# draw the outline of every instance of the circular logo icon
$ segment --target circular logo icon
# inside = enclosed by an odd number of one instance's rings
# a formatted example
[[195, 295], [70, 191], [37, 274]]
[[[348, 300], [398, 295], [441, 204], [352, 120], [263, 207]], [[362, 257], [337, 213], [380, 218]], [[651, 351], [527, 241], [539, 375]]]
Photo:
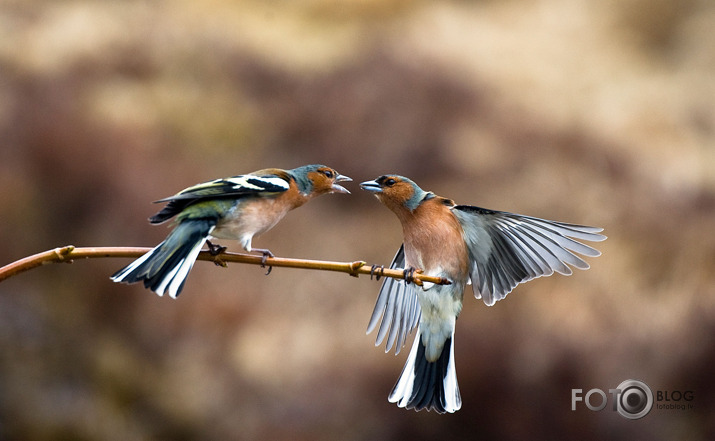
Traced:
[[620, 415], [629, 419], [638, 419], [647, 415], [653, 406], [654, 400], [652, 392], [648, 385], [641, 381], [637, 380], [625, 380], [617, 387], [621, 392], [617, 401], [617, 410]]

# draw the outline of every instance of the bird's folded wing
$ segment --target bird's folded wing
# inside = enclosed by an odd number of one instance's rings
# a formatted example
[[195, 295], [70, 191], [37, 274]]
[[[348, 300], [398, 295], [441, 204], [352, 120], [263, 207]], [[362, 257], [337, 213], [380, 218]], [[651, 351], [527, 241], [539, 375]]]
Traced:
[[156, 201], [157, 202], [164, 202], [176, 200], [194, 199], [198, 199], [267, 193], [279, 193], [289, 190], [289, 184], [284, 178], [273, 175], [261, 176], [251, 175], [249, 174], [219, 179], [195, 185], [185, 189], [175, 195]]
[[169, 202], [163, 209], [149, 219], [151, 223], [162, 223], [176, 215], [190, 205], [201, 200], [223, 198], [240, 198], [248, 196], [255, 196], [275, 194], [287, 191], [289, 187], [289, 183], [285, 178], [274, 175], [253, 175], [249, 174], [225, 178], [199, 184], [185, 189], [175, 195], [154, 202]]
[[567, 275], [572, 274], [571, 266], [581, 269], [588, 269], [589, 265], [574, 253], [592, 257], [600, 256], [599, 251], [576, 240], [599, 242], [606, 239], [599, 228], [547, 220], [505, 212], [495, 211], [464, 205], [453, 206], [453, 212], [461, 224], [470, 259], [470, 276], [476, 298], [482, 298], [486, 304], [491, 306], [497, 301], [503, 299], [516, 285], [541, 276], [548, 276], [556, 272]]
[[[377, 298], [376, 304], [367, 329], [368, 334], [374, 330], [379, 321], [380, 323], [375, 345], [380, 345], [387, 335], [385, 352], [388, 352], [396, 344], [395, 354], [398, 354], [405, 343], [406, 337], [418, 324], [421, 312], [414, 285], [406, 284], [404, 280], [391, 278], [385, 278]], [[405, 263], [404, 248], [403, 244], [396, 254], [390, 266], [391, 269], [404, 267]]]

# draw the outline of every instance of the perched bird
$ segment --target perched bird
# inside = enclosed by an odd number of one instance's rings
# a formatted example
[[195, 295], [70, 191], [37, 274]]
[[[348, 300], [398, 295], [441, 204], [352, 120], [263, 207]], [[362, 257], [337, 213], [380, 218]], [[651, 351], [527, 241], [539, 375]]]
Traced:
[[373, 331], [382, 317], [376, 341], [378, 346], [387, 335], [386, 352], [396, 343], [396, 355], [404, 344], [407, 335], [417, 326], [418, 330], [405, 366], [388, 400], [408, 409], [429, 409], [439, 413], [454, 412], [462, 407], [454, 361], [454, 342], [455, 322], [462, 309], [464, 288], [471, 283], [475, 296], [490, 306], [502, 299], [518, 284], [542, 276], [550, 276], [554, 271], [568, 275], [573, 273], [568, 265], [585, 270], [590, 266], [573, 252], [588, 256], [599, 256], [600, 252], [575, 240], [601, 241], [606, 239], [599, 228], [570, 224], [464, 205], [457, 205], [451, 200], [423, 190], [410, 179], [395, 175], [385, 175], [374, 180], [361, 183], [361, 188], [373, 193], [381, 202], [396, 214], [402, 224], [404, 240], [392, 263], [391, 268], [402, 267], [449, 279], [452, 284], [438, 285], [425, 282], [420, 289], [404, 280], [387, 279], [382, 285], [367, 331]]
[[245, 250], [263, 253], [264, 257], [273, 256], [269, 250], [252, 248], [252, 239], [274, 227], [289, 211], [304, 204], [314, 197], [330, 193], [350, 193], [337, 182], [351, 181], [351, 179], [324, 165], [307, 165], [290, 170], [266, 169], [247, 174], [201, 183], [183, 190], [175, 195], [155, 202], [169, 202], [164, 208], [149, 219], [152, 224], [160, 224], [176, 216], [176, 226], [164, 241], [135, 261], [111, 276], [112, 281], [130, 283], [143, 281], [145, 286], [161, 296], [166, 292], [174, 299], [180, 294], [187, 276], [205, 242], [213, 254], [220, 254], [226, 248], [211, 244], [210, 238], [238, 240]]

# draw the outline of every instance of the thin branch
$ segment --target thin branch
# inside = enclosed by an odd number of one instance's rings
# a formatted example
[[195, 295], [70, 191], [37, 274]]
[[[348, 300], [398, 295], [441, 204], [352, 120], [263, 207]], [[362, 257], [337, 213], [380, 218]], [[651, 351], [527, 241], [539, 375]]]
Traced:
[[[428, 282], [442, 285], [452, 283], [447, 279], [423, 274], [419, 271], [412, 273], [403, 269], [390, 269], [379, 266], [367, 265], [365, 261], [343, 262], [325, 261], [270, 257], [264, 259], [262, 255], [256, 255], [225, 252], [215, 256], [206, 251], [202, 251], [199, 255], [197, 260], [211, 261], [222, 266], [226, 266], [226, 262], [242, 263], [273, 267], [283, 267], [341, 272], [357, 277], [361, 274], [382, 277], [389, 277], [397, 279], [408, 279], [418, 285]], [[19, 260], [0, 268], [0, 282], [28, 270], [50, 263], [70, 263], [78, 259], [115, 257], [138, 258], [150, 250], [149, 248], [126, 247], [89, 247], [77, 248], [70, 245], [39, 253]]]

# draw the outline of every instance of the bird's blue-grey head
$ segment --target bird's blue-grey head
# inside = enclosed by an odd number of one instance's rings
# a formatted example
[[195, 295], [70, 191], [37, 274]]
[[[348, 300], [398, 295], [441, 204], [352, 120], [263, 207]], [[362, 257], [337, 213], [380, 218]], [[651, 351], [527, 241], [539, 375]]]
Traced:
[[428, 199], [434, 195], [430, 192], [424, 191], [413, 181], [408, 178], [397, 175], [383, 175], [371, 181], [362, 182], [360, 185], [363, 190], [369, 191], [375, 193], [379, 200], [393, 210], [400, 205], [406, 208], [410, 211], [414, 211], [420, 204], [423, 200]]
[[300, 192], [306, 195], [314, 194], [335, 193], [350, 193], [347, 189], [337, 183], [342, 182], [347, 182], [352, 181], [352, 179], [339, 173], [334, 169], [325, 165], [315, 164], [298, 167], [288, 171], [295, 181]]

